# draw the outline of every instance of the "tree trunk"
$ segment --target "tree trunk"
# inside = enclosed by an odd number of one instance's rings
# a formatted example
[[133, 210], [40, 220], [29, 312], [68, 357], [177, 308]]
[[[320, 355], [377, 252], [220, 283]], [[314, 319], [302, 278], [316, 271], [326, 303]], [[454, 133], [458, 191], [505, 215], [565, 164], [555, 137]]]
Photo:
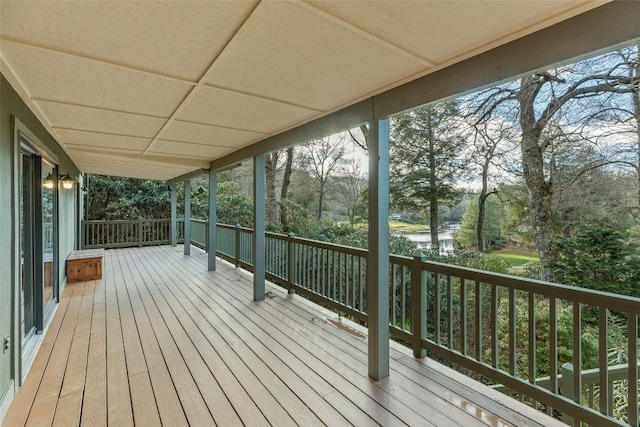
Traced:
[[324, 186], [325, 186], [324, 182], [320, 182], [319, 194], [318, 205], [317, 220], [320, 221], [322, 216], [323, 203], [324, 197], [324, 190], [325, 192]]
[[288, 198], [288, 191], [291, 180], [293, 158], [294, 156], [294, 147], [289, 147], [286, 151], [286, 161], [280, 198], [280, 221], [281, 227], [283, 231], [290, 231], [289, 224], [286, 209], [283, 202]]
[[522, 80], [518, 97], [520, 106], [521, 146], [523, 177], [528, 190], [530, 214], [534, 233], [534, 239], [540, 262], [540, 274], [542, 280], [551, 280], [548, 264], [554, 257], [551, 246], [553, 230], [552, 225], [552, 199], [553, 189], [551, 180], [547, 181], [545, 177], [544, 163], [543, 158], [545, 147], [541, 145], [542, 130], [546, 124], [548, 117], [542, 117], [536, 121], [534, 104], [542, 83], [538, 77], [534, 76]]
[[483, 230], [485, 214], [486, 189], [484, 186], [479, 197], [478, 213], [477, 230], [477, 250], [480, 252], [484, 252], [485, 248], [484, 241]]
[[276, 184], [276, 177], [278, 157], [278, 152], [274, 152], [266, 155], [265, 158], [265, 170], [266, 188], [267, 220], [272, 224], [277, 226], [279, 224], [278, 213], [278, 209], [275, 190]]
[[438, 202], [437, 197], [432, 197], [430, 203], [429, 207], [430, 215], [430, 225], [431, 247], [434, 250], [439, 250], [438, 229]]
[[542, 280], [551, 280], [548, 265], [554, 255], [551, 248], [552, 234], [552, 184], [545, 180], [543, 164], [543, 154], [539, 146], [540, 132], [530, 129], [523, 133], [521, 145], [524, 181], [528, 189], [530, 213], [534, 232], [534, 239], [540, 262]]
[[482, 168], [482, 188], [479, 196], [477, 230], [477, 248], [479, 252], [484, 252], [485, 248], [484, 233], [483, 229], [484, 225], [486, 207], [485, 203], [488, 196], [488, 171], [493, 151], [492, 149], [486, 158], [486, 160]]
[[429, 204], [430, 216], [430, 223], [431, 249], [439, 251], [438, 226], [438, 207], [439, 209], [437, 186], [437, 166], [433, 146], [433, 137], [431, 134], [431, 128], [429, 128], [430, 136], [430, 143], [432, 146], [429, 154], [430, 174], [430, 189], [431, 187]]

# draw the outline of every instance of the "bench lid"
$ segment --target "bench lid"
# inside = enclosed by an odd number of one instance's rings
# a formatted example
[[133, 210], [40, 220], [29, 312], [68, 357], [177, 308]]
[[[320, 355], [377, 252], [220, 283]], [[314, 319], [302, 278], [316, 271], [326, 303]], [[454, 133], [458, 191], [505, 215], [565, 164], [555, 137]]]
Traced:
[[80, 259], [104, 257], [104, 249], [88, 249], [82, 250], [72, 251], [66, 260]]

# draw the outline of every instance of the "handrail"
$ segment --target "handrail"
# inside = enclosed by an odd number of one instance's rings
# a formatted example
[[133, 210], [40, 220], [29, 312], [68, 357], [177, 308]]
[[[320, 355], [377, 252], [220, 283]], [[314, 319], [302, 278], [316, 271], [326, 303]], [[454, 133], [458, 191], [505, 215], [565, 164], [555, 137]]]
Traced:
[[[169, 244], [171, 241], [171, 219], [138, 219], [136, 220], [83, 220], [81, 223], [81, 249], [104, 248], [112, 248]], [[177, 234], [179, 244], [184, 241], [184, 219], [177, 219]]]
[[[424, 256], [409, 257], [390, 255], [390, 334], [412, 345], [416, 357], [423, 357], [427, 351], [462, 368], [468, 369], [500, 386], [496, 388], [513, 392], [535, 407], [543, 406], [550, 415], [560, 413], [564, 421], [578, 425], [583, 422], [592, 425], [612, 426], [621, 424], [614, 416], [611, 396], [620, 383], [638, 385], [638, 367], [634, 362], [612, 369], [582, 370], [582, 336], [586, 323], [582, 320], [586, 313], [597, 331], [598, 365], [607, 366], [607, 335], [609, 312], [627, 319], [627, 360], [638, 361], [638, 320], [640, 316], [640, 299], [587, 289], [428, 261]], [[368, 319], [366, 305], [366, 278], [367, 250], [276, 233], [266, 233], [265, 263], [267, 279], [320, 304], [365, 323]], [[83, 241], [113, 247], [169, 243], [169, 220], [139, 220], [135, 221], [83, 221]], [[253, 271], [253, 230], [237, 225], [217, 224], [216, 255], [246, 270]], [[638, 426], [638, 387], [627, 387], [624, 396], [628, 405], [621, 417], [629, 426]], [[191, 220], [193, 244], [208, 248], [208, 221]], [[568, 361], [560, 357], [560, 340], [576, 350]], [[573, 326], [567, 336], [559, 325], [561, 317], [570, 314]], [[549, 357], [548, 371], [543, 372], [535, 361], [541, 351]], [[95, 230], [101, 233], [99, 241], [93, 242]], [[160, 235], [144, 234], [148, 228]], [[596, 391], [608, 399], [594, 398]], [[537, 317], [546, 315], [544, 322]], [[181, 234], [182, 222], [177, 227]]]
[[[570, 361], [579, 368], [571, 372], [572, 382], [568, 383], [565, 363], [565, 377], [554, 375], [538, 380], [537, 351], [542, 350], [550, 356], [549, 372], [561, 372], [558, 345], [560, 339], [568, 340], [574, 348], [580, 349], [584, 324], [582, 317], [586, 307], [595, 312], [598, 318], [600, 365], [607, 364], [607, 314], [613, 311], [627, 317], [629, 336], [628, 356], [630, 360], [638, 360], [638, 319], [640, 315], [640, 299], [581, 288], [434, 262], [419, 256], [413, 258], [390, 255], [390, 333], [398, 338], [413, 345], [415, 356], [422, 357], [428, 351], [461, 367], [472, 371], [519, 394], [534, 407], [543, 406], [549, 415], [561, 413], [563, 420], [570, 423], [609, 426], [620, 425], [620, 421], [612, 418], [613, 412], [608, 399], [598, 404], [583, 391], [583, 373], [580, 368], [582, 359], [581, 351], [574, 352]], [[266, 233], [265, 263], [267, 279], [325, 306], [364, 322], [368, 320], [366, 309], [366, 272], [367, 250], [274, 233]], [[252, 230], [244, 227], [218, 224], [217, 255], [252, 272]], [[599, 391], [610, 397], [614, 384], [622, 375], [629, 384], [638, 384], [638, 367], [631, 363], [624, 374], [620, 371], [598, 370]], [[626, 423], [633, 426], [638, 425], [638, 389], [628, 386], [627, 398], [628, 404]], [[559, 336], [558, 326], [560, 310], [573, 312], [573, 329], [569, 337]], [[537, 312], [549, 312], [548, 336], [538, 337], [543, 328], [536, 319]], [[519, 355], [524, 352], [528, 361], [524, 367], [518, 365]], [[526, 339], [518, 335], [518, 329], [526, 328]], [[594, 371], [589, 370], [584, 378], [589, 381]]]

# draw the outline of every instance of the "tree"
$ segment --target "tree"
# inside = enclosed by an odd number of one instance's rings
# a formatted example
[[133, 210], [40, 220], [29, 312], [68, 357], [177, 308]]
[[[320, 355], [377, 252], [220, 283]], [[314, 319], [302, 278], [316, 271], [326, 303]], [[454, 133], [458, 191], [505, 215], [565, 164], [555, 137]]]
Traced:
[[520, 141], [523, 177], [529, 193], [529, 206], [536, 246], [541, 264], [542, 279], [550, 279], [548, 265], [555, 255], [552, 249], [553, 223], [552, 198], [554, 190], [554, 184], [552, 176], [553, 162], [552, 150], [563, 133], [554, 132], [558, 127], [587, 130], [586, 123], [590, 124], [590, 129], [598, 125], [602, 118], [597, 112], [605, 110], [611, 94], [629, 93], [631, 87], [638, 84], [629, 74], [629, 64], [610, 53], [571, 65], [537, 73], [522, 79], [516, 83], [496, 87], [482, 93], [484, 100], [477, 114], [481, 116], [501, 114], [500, 106], [513, 102], [518, 106], [515, 122], [520, 125]]
[[265, 175], [266, 199], [265, 197], [266, 205], [266, 219], [275, 226], [279, 225], [278, 206], [276, 196], [276, 177], [278, 165], [279, 153], [278, 151], [265, 154]]
[[282, 183], [280, 197], [280, 223], [282, 231], [289, 231], [289, 227], [290, 219], [287, 211], [284, 206], [289, 194], [289, 189], [291, 181], [292, 170], [294, 155], [294, 147], [289, 147], [286, 151], [286, 158]]
[[[497, 197], [493, 197], [489, 199], [485, 199], [486, 223], [483, 222], [484, 227], [482, 247], [491, 250], [499, 249], [505, 246], [507, 242], [502, 233], [502, 225], [507, 217], [507, 210], [505, 204]], [[461, 226], [454, 238], [456, 244], [464, 248], [473, 248], [478, 244], [477, 239], [477, 228], [479, 223], [478, 218], [480, 210], [478, 208], [482, 194], [472, 198], [462, 218]]]
[[640, 289], [637, 285], [640, 281], [640, 260], [638, 256], [638, 247], [629, 241], [628, 234], [614, 229], [605, 224], [601, 224], [597, 226], [588, 226], [572, 236], [559, 236], [554, 242], [554, 250], [559, 254], [549, 265], [551, 272], [563, 283], [608, 292], [612, 292], [636, 297], [640, 297]]
[[328, 137], [314, 140], [305, 145], [301, 157], [301, 163], [304, 169], [310, 174], [317, 184], [317, 198], [318, 202], [317, 213], [317, 219], [321, 221], [327, 189], [327, 184], [331, 176], [342, 163], [346, 148], [344, 134], [341, 134], [336, 137]]
[[431, 240], [432, 247], [438, 248], [438, 215], [439, 203], [447, 201], [455, 201], [463, 192], [455, 185], [463, 174], [466, 163], [462, 154], [467, 144], [462, 135], [457, 104], [453, 101], [447, 101], [438, 104], [430, 105], [394, 117], [391, 133], [391, 193], [394, 205], [411, 209], [429, 209]]
[[139, 219], [149, 218], [154, 219], [168, 218], [170, 214], [170, 195], [165, 182], [97, 175], [89, 175], [88, 180], [88, 196], [87, 219], [96, 220]]
[[[514, 150], [516, 146], [513, 142], [515, 133], [512, 123], [504, 120], [489, 120], [486, 116], [478, 120], [473, 114], [466, 118], [471, 121], [471, 138], [475, 152], [471, 156], [471, 163], [475, 164], [480, 171], [481, 183], [481, 189], [478, 197], [476, 221], [476, 242], [477, 250], [481, 252], [485, 251], [485, 243], [484, 228], [487, 198], [493, 194], [497, 194], [497, 189], [489, 190], [489, 176], [491, 167], [498, 161], [504, 161], [509, 153]], [[479, 102], [477, 98], [471, 101]]]

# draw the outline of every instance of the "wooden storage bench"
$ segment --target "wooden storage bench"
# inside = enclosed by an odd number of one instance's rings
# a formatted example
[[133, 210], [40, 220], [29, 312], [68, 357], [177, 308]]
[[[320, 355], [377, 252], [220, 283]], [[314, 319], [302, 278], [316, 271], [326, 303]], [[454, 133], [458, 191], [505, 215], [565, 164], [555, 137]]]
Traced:
[[66, 266], [67, 282], [77, 282], [102, 279], [102, 264], [104, 253], [104, 249], [90, 249], [88, 250], [80, 250], [71, 252], [66, 261]]

